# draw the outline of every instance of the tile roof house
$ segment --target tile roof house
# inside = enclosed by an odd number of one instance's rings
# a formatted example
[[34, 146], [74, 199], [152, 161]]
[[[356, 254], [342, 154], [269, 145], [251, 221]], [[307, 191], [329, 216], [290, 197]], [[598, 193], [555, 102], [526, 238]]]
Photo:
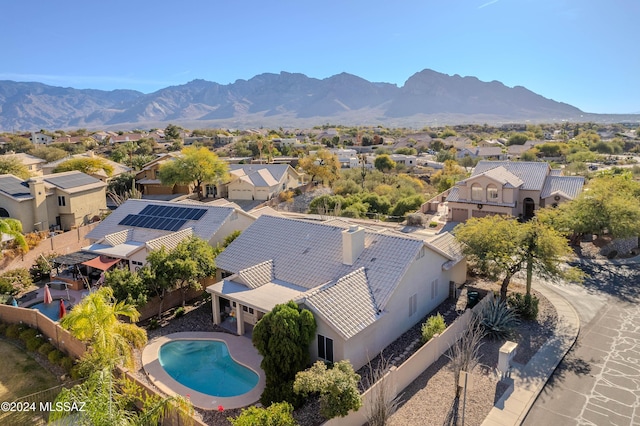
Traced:
[[95, 220], [106, 208], [106, 184], [86, 174], [76, 171], [71, 171], [52, 175], [30, 178], [26, 182], [10, 174], [0, 175], [0, 217], [11, 217], [21, 221], [25, 233], [35, 231], [46, 230], [56, 227], [63, 230], [68, 230]]
[[448, 208], [448, 219], [457, 222], [462, 222], [472, 217], [481, 217], [493, 214], [500, 214], [525, 218], [529, 218], [533, 216], [536, 209], [547, 206], [556, 205], [561, 202], [571, 200], [578, 196], [584, 184], [584, 178], [562, 176], [559, 170], [552, 170], [548, 163], [540, 162], [480, 161], [474, 169], [470, 177], [457, 183], [450, 191], [446, 199]]
[[302, 184], [302, 175], [287, 164], [230, 164], [229, 169], [229, 173], [231, 178], [229, 182], [219, 185], [217, 193], [224, 198], [235, 200], [269, 200], [276, 196], [281, 192], [290, 189], [296, 188]]
[[333, 361], [349, 359], [356, 369], [362, 366], [449, 296], [450, 282], [462, 283], [466, 278], [466, 263], [460, 252], [451, 248], [456, 242], [443, 235], [428, 241], [400, 233], [368, 229], [343, 221], [330, 224], [262, 215], [217, 257], [216, 264], [222, 271], [222, 280], [208, 287], [207, 292], [211, 293], [215, 324], [232, 323], [240, 336], [277, 304], [293, 300], [312, 311], [318, 324], [316, 340], [310, 347], [312, 358]]
[[18, 161], [26, 167], [31, 175], [32, 176], [40, 176], [44, 173], [42, 172], [43, 166], [46, 162], [46, 160], [42, 159], [26, 153], [9, 153], [4, 155], [1, 157], [8, 159], [14, 159]]
[[161, 165], [169, 161], [173, 161], [174, 159], [182, 154], [178, 152], [170, 152], [168, 153], [159, 155], [154, 159], [143, 166], [140, 171], [136, 173], [135, 180], [135, 187], [145, 195], [160, 195], [183, 194], [188, 194], [192, 192], [194, 185], [175, 185], [171, 186], [163, 185], [160, 180], [160, 170]]
[[106, 182], [115, 177], [125, 173], [129, 173], [134, 170], [132, 168], [102, 157], [98, 156], [97, 157], [93, 151], [86, 151], [88, 152], [68, 156], [64, 158], [42, 165], [42, 173], [46, 175], [52, 174], [54, 169], [66, 161], [72, 159], [95, 158], [101, 158], [104, 162], [112, 167], [113, 171], [111, 175], [107, 175], [105, 171], [101, 169], [88, 174], [100, 180]]
[[86, 236], [91, 245], [82, 249], [83, 251], [128, 261], [131, 270], [135, 270], [146, 263], [147, 254], [163, 246], [170, 250], [185, 238], [194, 235], [206, 240], [213, 246], [223, 242], [226, 237], [234, 231], [246, 229], [256, 218], [232, 206], [217, 206], [194, 202], [190, 203], [180, 203], [135, 199], [129, 199], [108, 216], [90, 232]]

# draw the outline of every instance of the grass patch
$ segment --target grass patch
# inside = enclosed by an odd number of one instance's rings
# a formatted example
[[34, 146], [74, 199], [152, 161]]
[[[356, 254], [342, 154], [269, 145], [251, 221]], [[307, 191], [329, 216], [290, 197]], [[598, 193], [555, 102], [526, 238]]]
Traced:
[[4, 367], [0, 369], [0, 401], [11, 401], [24, 396], [59, 385], [57, 378], [48, 371], [42, 368], [35, 360], [22, 350], [5, 341], [0, 340], [0, 358]]

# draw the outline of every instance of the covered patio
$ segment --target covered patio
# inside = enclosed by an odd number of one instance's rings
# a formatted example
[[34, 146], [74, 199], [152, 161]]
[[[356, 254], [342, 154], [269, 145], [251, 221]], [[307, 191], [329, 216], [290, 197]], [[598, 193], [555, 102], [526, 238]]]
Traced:
[[251, 288], [230, 279], [225, 279], [205, 288], [212, 296], [213, 322], [241, 336], [252, 331], [253, 327], [265, 314], [269, 312], [278, 304], [298, 299], [308, 289], [278, 280], [273, 280], [255, 288]]
[[116, 259], [82, 250], [80, 251], [56, 257], [52, 261], [55, 274], [52, 274], [51, 280], [66, 282], [69, 289], [79, 291], [90, 288], [94, 281], [99, 281], [101, 273], [109, 269], [119, 262], [121, 259]]

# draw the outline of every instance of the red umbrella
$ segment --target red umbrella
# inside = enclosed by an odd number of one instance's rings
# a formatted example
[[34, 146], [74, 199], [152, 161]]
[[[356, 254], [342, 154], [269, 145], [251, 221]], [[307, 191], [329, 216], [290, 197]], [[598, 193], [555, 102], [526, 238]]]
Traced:
[[44, 302], [45, 304], [49, 304], [53, 302], [53, 301], [48, 285], [45, 285], [44, 296]]
[[59, 314], [59, 319], [62, 319], [66, 314], [66, 308], [63, 299], [60, 299]]

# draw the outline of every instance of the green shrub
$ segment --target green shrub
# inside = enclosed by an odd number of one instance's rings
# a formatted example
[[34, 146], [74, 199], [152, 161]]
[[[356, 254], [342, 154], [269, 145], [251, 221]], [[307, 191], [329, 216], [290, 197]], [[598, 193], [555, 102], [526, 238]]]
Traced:
[[74, 361], [71, 357], [65, 356], [60, 360], [59, 364], [64, 368], [66, 372], [71, 373], [72, 370], [74, 366]]
[[19, 335], [19, 339], [25, 343], [34, 337], [38, 334], [38, 330], [30, 328], [23, 330]]
[[51, 351], [55, 349], [55, 347], [51, 344], [47, 342], [45, 342], [41, 344], [37, 350], [41, 355], [48, 356], [48, 355]]
[[429, 317], [426, 322], [422, 324], [421, 333], [422, 331], [422, 342], [423, 344], [429, 341], [435, 334], [439, 334], [443, 332], [446, 328], [446, 324], [444, 319], [442, 315], [439, 313], [434, 316]]
[[481, 319], [480, 322], [489, 338], [500, 340], [505, 339], [511, 336], [515, 328], [520, 323], [515, 310], [510, 309], [506, 301], [498, 297], [494, 297], [493, 299], [485, 304], [480, 314]]
[[175, 310], [174, 316], [175, 318], [179, 318], [183, 316], [185, 313], [185, 308], [181, 306]]
[[83, 372], [82, 367], [80, 364], [76, 364], [74, 365], [73, 365], [70, 371], [70, 375], [72, 380], [77, 380], [86, 377], [86, 376]]
[[12, 324], [7, 327], [6, 334], [6, 336], [10, 338], [19, 338], [20, 333], [25, 329], [25, 327], [21, 325], [17, 324]]
[[511, 307], [515, 310], [519, 317], [525, 320], [534, 320], [537, 318], [539, 309], [539, 300], [536, 296], [529, 294], [523, 295], [519, 293], [515, 293], [510, 295], [508, 303], [510, 307]]
[[62, 352], [56, 349], [53, 349], [53, 350], [49, 352], [48, 357], [49, 362], [50, 362], [57, 365], [59, 364], [61, 359], [65, 356]]
[[159, 321], [155, 318], [154, 318], [150, 320], [148, 328], [150, 329], [148, 330], [154, 330], [158, 328], [160, 324], [159, 325]]
[[33, 352], [35, 351], [43, 344], [44, 340], [39, 336], [34, 336], [26, 342], [26, 347], [28, 351], [32, 351]]

